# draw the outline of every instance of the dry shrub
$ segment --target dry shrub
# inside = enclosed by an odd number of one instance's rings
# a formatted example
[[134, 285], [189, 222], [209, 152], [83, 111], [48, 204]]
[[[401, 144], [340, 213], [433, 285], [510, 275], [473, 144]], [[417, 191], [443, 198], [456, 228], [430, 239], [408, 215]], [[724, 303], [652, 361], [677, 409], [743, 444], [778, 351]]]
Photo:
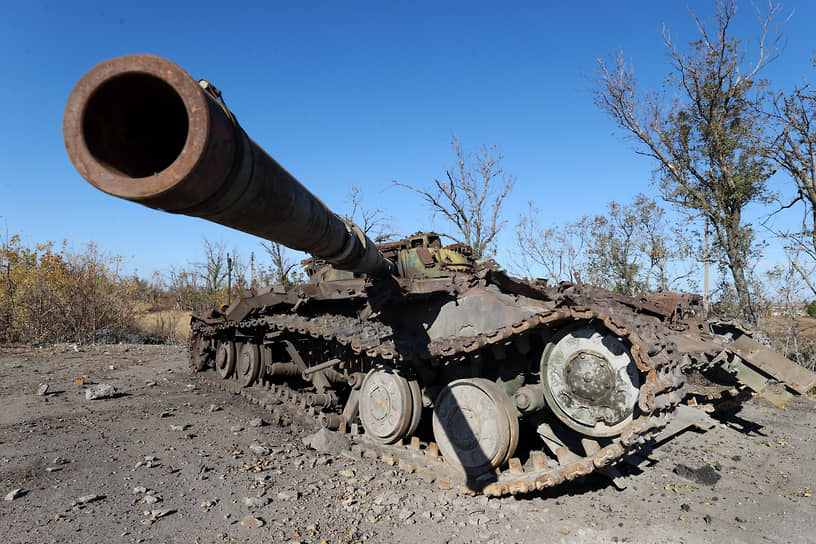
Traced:
[[816, 319], [807, 316], [785, 315], [766, 317], [761, 324], [776, 350], [793, 361], [811, 370], [816, 370]]
[[138, 280], [120, 275], [119, 267], [123, 258], [102, 253], [94, 244], [87, 244], [80, 253], [73, 251], [65, 241], [58, 249], [53, 242], [38, 244], [32, 248], [22, 245], [19, 236], [14, 235], [0, 247], [0, 341], [32, 343], [114, 341], [134, 332], [134, 312], [140, 295]]

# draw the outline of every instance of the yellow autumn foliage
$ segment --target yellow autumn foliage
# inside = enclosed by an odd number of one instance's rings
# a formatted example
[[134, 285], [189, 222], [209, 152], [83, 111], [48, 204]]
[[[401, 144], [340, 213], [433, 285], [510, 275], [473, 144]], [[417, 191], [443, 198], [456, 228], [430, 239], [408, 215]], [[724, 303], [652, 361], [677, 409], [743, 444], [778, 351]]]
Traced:
[[138, 279], [125, 277], [118, 271], [123, 258], [102, 253], [95, 244], [88, 244], [80, 251], [73, 251], [66, 241], [58, 246], [52, 241], [27, 248], [16, 234], [0, 246], [0, 341], [30, 343], [114, 341], [134, 330], [134, 315], [140, 292]]

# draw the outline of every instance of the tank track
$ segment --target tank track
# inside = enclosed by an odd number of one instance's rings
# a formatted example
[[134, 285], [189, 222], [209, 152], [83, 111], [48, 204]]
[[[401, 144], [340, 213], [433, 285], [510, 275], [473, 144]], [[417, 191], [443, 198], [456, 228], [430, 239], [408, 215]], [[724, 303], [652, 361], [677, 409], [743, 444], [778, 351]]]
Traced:
[[[661, 326], [634, 312], [627, 312], [614, 319], [607, 313], [588, 307], [559, 307], [533, 316], [493, 332], [473, 337], [452, 338], [427, 344], [421, 352], [397, 347], [389, 327], [382, 323], [335, 315], [324, 315], [312, 318], [291, 314], [264, 316], [235, 323], [228, 322], [211, 325], [194, 320], [191, 342], [191, 367], [199, 373], [206, 367], [207, 351], [201, 349], [199, 340], [233, 328], [283, 332], [304, 337], [319, 338], [332, 345], [334, 354], [346, 350], [369, 358], [372, 365], [417, 357], [447, 358], [469, 354], [494, 344], [507, 342], [517, 335], [537, 333], [562, 322], [598, 320], [612, 332], [627, 341], [638, 368], [645, 375], [639, 391], [638, 414], [621, 432], [602, 447], [592, 439], [584, 446], [584, 455], [572, 451], [569, 457], [553, 466], [555, 460], [541, 452], [531, 452], [528, 459], [511, 458], [505, 465], [478, 477], [467, 479], [444, 462], [434, 442], [421, 442], [417, 436], [393, 445], [385, 445], [358, 434], [358, 425], [351, 425], [343, 430], [352, 434], [355, 451], [362, 457], [379, 459], [387, 464], [415, 472], [443, 487], [457, 486], [466, 493], [482, 493], [488, 496], [518, 495], [557, 486], [600, 470], [606, 470], [647, 443], [653, 433], [667, 425], [675, 406], [681, 402], [685, 394], [685, 378], [681, 371], [681, 358], [675, 355], [673, 344], [662, 339]], [[245, 389], [235, 381], [221, 379], [212, 369], [201, 373], [202, 378], [216, 387], [237, 394], [275, 414], [277, 405], [284, 402], [303, 415], [304, 395], [286, 385], [263, 381]], [[314, 408], [309, 410], [317, 422], [325, 425], [327, 416]]]

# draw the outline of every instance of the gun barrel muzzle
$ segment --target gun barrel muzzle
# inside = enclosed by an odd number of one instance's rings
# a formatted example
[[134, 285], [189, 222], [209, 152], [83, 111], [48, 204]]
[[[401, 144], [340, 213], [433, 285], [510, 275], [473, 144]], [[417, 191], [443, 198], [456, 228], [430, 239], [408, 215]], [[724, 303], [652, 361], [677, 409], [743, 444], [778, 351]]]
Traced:
[[338, 216], [247, 136], [210, 84], [196, 81], [179, 66], [164, 58], [147, 53], [116, 58], [99, 63], [81, 78], [68, 99], [63, 121], [63, 134], [67, 151], [78, 172], [95, 187], [111, 195], [165, 211], [203, 218], [322, 258], [339, 268], [369, 274], [391, 273], [395, 267], [377, 249], [375, 244], [352, 223]]

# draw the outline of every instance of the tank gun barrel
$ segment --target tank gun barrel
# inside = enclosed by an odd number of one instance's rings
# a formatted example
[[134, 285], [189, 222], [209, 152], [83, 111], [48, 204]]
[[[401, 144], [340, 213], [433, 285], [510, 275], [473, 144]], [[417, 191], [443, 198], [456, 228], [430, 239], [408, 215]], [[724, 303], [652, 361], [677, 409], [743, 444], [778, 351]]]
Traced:
[[156, 209], [201, 218], [312, 254], [339, 268], [359, 273], [378, 274], [393, 273], [394, 265], [381, 254], [374, 243], [355, 225], [337, 215], [248, 137], [220, 98], [220, 92], [206, 81], [197, 81], [175, 63], [155, 55], [139, 54], [115, 58], [98, 64], [81, 78], [68, 99], [63, 120], [63, 134], [67, 151], [76, 169], [92, 185], [108, 194]]

